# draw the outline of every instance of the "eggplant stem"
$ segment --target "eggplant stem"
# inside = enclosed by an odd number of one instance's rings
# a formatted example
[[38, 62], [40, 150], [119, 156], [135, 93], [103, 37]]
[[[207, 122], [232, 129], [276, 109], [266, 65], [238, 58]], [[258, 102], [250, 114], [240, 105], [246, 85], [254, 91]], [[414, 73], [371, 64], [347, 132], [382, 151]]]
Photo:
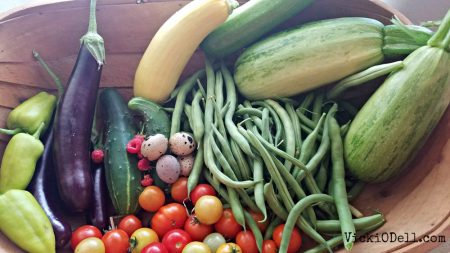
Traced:
[[84, 45], [95, 59], [99, 65], [99, 69], [104, 64], [105, 58], [104, 40], [97, 32], [96, 9], [96, 0], [90, 0], [90, 15], [89, 19], [88, 32], [81, 38], [81, 42], [82, 46]]
[[63, 95], [64, 91], [64, 87], [61, 82], [60, 79], [53, 71], [43, 59], [39, 54], [38, 52], [33, 49], [32, 52], [34, 57], [47, 72], [49, 76], [50, 76], [57, 87], [58, 91], [58, 95], [59, 99], [61, 99]]
[[18, 133], [21, 133], [22, 131], [23, 130], [19, 128], [13, 129], [14, 130], [0, 128], [0, 134], [10, 135], [14, 135]]

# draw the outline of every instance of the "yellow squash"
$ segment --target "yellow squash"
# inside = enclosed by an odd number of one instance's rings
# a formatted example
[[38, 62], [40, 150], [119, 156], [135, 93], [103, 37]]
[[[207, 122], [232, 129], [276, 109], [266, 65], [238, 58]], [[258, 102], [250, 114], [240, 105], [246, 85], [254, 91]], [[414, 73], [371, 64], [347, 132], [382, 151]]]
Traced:
[[154, 36], [141, 59], [136, 72], [134, 82], [134, 95], [137, 97], [143, 97], [158, 103], [164, 102], [176, 85], [184, 68], [189, 60], [204, 38], [212, 31], [221, 24], [225, 22], [232, 10], [238, 4], [233, 0], [194, 0], [178, 11], [165, 22]]

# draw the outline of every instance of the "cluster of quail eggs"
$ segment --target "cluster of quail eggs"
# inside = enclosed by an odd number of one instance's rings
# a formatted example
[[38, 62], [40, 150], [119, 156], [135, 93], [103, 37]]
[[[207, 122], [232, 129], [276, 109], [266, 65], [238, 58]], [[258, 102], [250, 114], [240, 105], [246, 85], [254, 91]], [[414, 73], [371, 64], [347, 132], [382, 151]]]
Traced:
[[142, 142], [141, 151], [142, 156], [146, 158], [150, 161], [156, 161], [156, 172], [162, 181], [170, 184], [175, 182], [180, 176], [188, 176], [193, 168], [194, 161], [194, 157], [193, 153], [196, 148], [196, 144], [191, 134], [184, 132], [174, 133], [168, 140], [165, 135], [159, 134], [153, 135], [146, 137], [144, 141]]

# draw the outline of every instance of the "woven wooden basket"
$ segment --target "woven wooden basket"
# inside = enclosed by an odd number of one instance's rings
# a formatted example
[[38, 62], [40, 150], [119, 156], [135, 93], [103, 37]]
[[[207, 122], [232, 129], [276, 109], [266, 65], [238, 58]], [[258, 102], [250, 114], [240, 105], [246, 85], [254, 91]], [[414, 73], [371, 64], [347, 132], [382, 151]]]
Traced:
[[[32, 49], [36, 49], [48, 62], [65, 84], [70, 73], [79, 49], [79, 38], [86, 32], [88, 17], [88, 1], [48, 0], [40, 0], [7, 13], [0, 15], [0, 127], [4, 127], [9, 111], [25, 99], [41, 90], [56, 91], [51, 81], [31, 55]], [[386, 215], [387, 223], [376, 232], [381, 240], [384, 232], [401, 235], [406, 233], [418, 239], [433, 235], [445, 236], [450, 241], [450, 177], [448, 173], [450, 166], [450, 110], [447, 111], [440, 123], [409, 169], [401, 176], [387, 183], [368, 186], [354, 204], [367, 215], [377, 210]], [[188, 2], [175, 0], [148, 0], [138, 5], [135, 0], [99, 0], [97, 11], [99, 32], [105, 38], [107, 59], [104, 69], [101, 86], [119, 88], [126, 97], [131, 97], [131, 86], [135, 70], [142, 53], [157, 30], [169, 16]], [[375, 18], [387, 24], [394, 14], [407, 24], [409, 19], [378, 0], [316, 0], [315, 4], [287, 23], [291, 25], [310, 20], [347, 16], [361, 16]], [[433, 248], [438, 252], [450, 252], [450, 243], [434, 242], [360, 242], [355, 245], [353, 252], [427, 252]], [[184, 76], [201, 67], [203, 61], [199, 52], [194, 55], [185, 71]], [[21, 252], [10, 241], [0, 234], [0, 252]], [[0, 135], [0, 156], [8, 139]]]

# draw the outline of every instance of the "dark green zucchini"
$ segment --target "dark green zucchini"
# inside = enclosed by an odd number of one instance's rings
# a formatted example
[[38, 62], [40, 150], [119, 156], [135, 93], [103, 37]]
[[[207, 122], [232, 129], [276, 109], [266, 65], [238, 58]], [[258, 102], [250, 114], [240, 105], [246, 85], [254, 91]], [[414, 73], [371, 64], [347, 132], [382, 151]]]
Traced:
[[100, 95], [100, 102], [104, 124], [104, 137], [105, 167], [107, 187], [114, 207], [117, 214], [122, 215], [134, 213], [138, 208], [138, 197], [142, 190], [140, 182], [141, 178], [141, 174], [137, 167], [137, 157], [133, 155], [128, 154], [126, 150], [126, 145], [134, 136], [137, 131], [133, 123], [133, 117], [128, 109], [125, 101], [115, 89], [108, 88], [103, 90]]

